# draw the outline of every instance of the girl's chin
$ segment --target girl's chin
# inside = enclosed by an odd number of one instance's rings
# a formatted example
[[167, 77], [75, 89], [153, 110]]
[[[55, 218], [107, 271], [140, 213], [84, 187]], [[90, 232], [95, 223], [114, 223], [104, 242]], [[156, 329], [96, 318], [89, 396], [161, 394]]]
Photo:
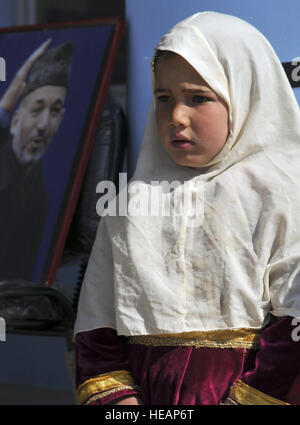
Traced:
[[182, 158], [174, 157], [173, 155], [173, 160], [179, 165], [186, 167], [193, 168], [197, 168], [205, 166], [210, 160], [211, 159], [203, 158]]

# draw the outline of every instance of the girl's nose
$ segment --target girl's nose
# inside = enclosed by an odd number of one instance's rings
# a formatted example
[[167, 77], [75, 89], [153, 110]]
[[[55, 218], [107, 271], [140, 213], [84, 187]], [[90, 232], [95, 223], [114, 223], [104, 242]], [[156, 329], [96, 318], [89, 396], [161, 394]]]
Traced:
[[184, 127], [188, 127], [190, 123], [189, 115], [186, 106], [181, 104], [176, 104], [171, 112], [169, 124], [172, 127], [179, 127], [183, 126]]

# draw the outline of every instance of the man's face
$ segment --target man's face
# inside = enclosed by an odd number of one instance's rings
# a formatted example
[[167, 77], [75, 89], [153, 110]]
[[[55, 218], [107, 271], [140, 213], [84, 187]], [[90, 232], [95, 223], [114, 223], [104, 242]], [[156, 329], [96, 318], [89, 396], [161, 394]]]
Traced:
[[66, 88], [57, 86], [44, 86], [35, 90], [26, 96], [22, 101], [18, 110], [14, 114], [12, 119], [10, 132], [13, 137], [12, 144], [15, 153], [19, 162], [26, 163], [38, 161], [43, 155], [46, 149], [50, 143], [60, 124], [65, 111], [63, 106], [66, 95]]

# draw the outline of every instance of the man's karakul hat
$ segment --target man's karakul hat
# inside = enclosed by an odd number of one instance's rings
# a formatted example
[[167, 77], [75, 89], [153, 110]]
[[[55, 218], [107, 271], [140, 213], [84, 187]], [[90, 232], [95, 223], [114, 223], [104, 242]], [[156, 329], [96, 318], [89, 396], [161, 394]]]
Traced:
[[67, 90], [69, 86], [69, 79], [72, 60], [73, 46], [69, 41], [65, 43], [48, 50], [40, 56], [32, 66], [29, 74], [24, 92], [22, 93], [21, 100], [30, 93], [39, 88], [48, 85], [65, 87]]

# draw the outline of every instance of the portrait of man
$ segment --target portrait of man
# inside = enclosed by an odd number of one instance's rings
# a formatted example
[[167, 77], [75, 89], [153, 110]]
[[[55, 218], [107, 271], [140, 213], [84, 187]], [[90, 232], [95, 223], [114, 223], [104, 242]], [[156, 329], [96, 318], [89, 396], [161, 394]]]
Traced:
[[0, 100], [0, 235], [1, 239], [0, 256], [0, 281], [19, 279], [30, 281], [43, 235], [47, 215], [48, 205], [47, 191], [43, 179], [42, 159], [58, 130], [65, 113], [64, 103], [68, 92], [73, 49], [72, 43], [67, 42], [49, 49], [51, 38], [35, 50], [18, 71]]

